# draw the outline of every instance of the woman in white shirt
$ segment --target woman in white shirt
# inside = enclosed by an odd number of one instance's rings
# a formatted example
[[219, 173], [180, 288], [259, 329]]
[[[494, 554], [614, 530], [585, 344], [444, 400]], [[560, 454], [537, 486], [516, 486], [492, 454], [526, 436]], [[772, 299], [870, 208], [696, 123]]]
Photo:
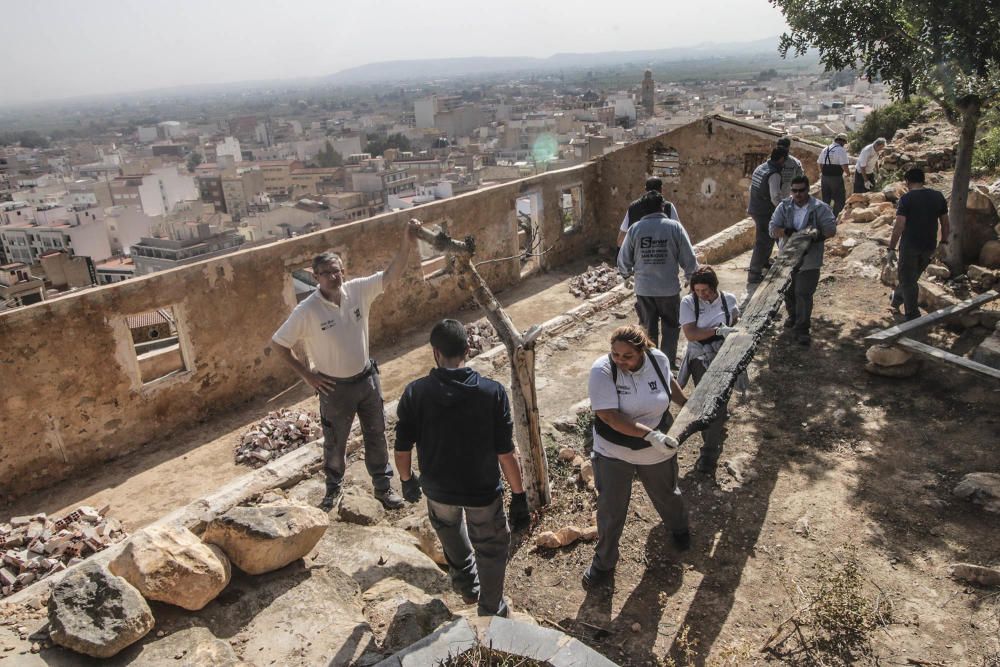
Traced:
[[687, 508], [677, 488], [678, 468], [676, 459], [677, 441], [665, 433], [673, 422], [668, 410], [670, 400], [682, 406], [686, 399], [671, 372], [667, 355], [654, 347], [645, 330], [637, 324], [616, 328], [611, 338], [611, 352], [596, 359], [591, 369], [588, 385], [590, 401], [595, 417], [593, 450], [591, 456], [598, 493], [598, 540], [593, 561], [582, 577], [585, 586], [595, 585], [610, 579], [619, 557], [619, 544], [628, 512], [633, 479], [638, 476], [666, 528], [671, 531], [675, 545], [682, 550], [690, 547]]
[[[693, 377], [695, 384], [699, 383], [722, 345], [725, 337], [741, 316], [735, 295], [718, 290], [719, 280], [712, 266], [703, 265], [692, 274], [690, 281], [691, 294], [685, 296], [681, 303], [679, 321], [688, 344], [685, 355], [678, 373], [679, 386], [685, 386], [689, 377]], [[714, 474], [725, 435], [726, 407], [724, 406], [720, 415], [702, 432], [703, 446], [695, 466], [698, 471], [709, 475]], [[737, 381], [737, 387], [745, 388], [746, 377], [744, 372]]]

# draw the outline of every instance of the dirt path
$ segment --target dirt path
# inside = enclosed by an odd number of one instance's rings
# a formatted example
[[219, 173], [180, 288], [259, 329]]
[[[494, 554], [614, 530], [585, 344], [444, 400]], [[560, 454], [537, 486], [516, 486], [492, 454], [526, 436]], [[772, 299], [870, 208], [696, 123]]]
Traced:
[[[247, 472], [248, 468], [235, 465], [233, 458], [233, 448], [247, 427], [271, 411], [282, 407], [318, 411], [318, 400], [301, 385], [272, 402], [259, 399], [190, 430], [172, 435], [135, 453], [107, 463], [44, 491], [26, 496], [0, 510], [0, 521], [12, 516], [42, 512], [59, 516], [82, 504], [100, 507], [110, 504], [112, 514], [124, 522], [128, 530], [134, 530], [212, 491], [221, 485]], [[588, 257], [556, 270], [538, 276], [499, 295], [515, 323], [522, 329], [563, 313], [581, 303], [567, 288], [569, 279], [600, 259]], [[416, 331], [404, 336], [393, 345], [373, 351], [380, 362], [384, 395], [387, 402], [397, 398], [406, 383], [425, 373], [433, 363], [425, 331]], [[453, 315], [464, 321], [474, 321], [482, 316], [480, 311], [470, 309]], [[275, 388], [275, 394], [286, 388]]]

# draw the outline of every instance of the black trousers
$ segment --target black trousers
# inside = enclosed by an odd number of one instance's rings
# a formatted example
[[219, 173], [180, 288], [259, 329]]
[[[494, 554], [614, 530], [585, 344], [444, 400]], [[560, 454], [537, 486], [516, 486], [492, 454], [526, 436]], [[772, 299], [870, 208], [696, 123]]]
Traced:
[[808, 335], [810, 331], [811, 317], [814, 295], [817, 289], [820, 275], [820, 269], [813, 269], [809, 270], [796, 270], [792, 275], [792, 282], [785, 295], [785, 305], [788, 316], [794, 324], [793, 328], [796, 334], [803, 335]]
[[931, 261], [935, 250], [915, 250], [901, 247], [898, 261], [897, 274], [898, 283], [892, 297], [892, 304], [897, 307], [903, 304], [906, 321], [920, 317], [918, 305], [918, 297], [919, 293], [918, 280]]
[[832, 206], [833, 212], [835, 216], [839, 216], [845, 205], [846, 201], [846, 188], [842, 173], [835, 175], [823, 175], [821, 178], [821, 193], [822, 201]]
[[636, 309], [640, 323], [646, 330], [652, 341], [656, 343], [659, 336], [659, 349], [667, 355], [672, 370], [677, 371], [677, 352], [680, 330], [679, 318], [680, 296], [637, 296]]

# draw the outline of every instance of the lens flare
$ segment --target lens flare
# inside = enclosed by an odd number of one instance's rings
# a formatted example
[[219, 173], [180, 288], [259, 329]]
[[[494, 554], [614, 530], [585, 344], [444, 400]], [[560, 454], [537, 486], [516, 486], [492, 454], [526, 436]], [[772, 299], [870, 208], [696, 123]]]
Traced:
[[546, 133], [538, 136], [532, 148], [533, 159], [537, 163], [546, 163], [553, 160], [558, 157], [558, 143], [556, 138], [550, 134]]

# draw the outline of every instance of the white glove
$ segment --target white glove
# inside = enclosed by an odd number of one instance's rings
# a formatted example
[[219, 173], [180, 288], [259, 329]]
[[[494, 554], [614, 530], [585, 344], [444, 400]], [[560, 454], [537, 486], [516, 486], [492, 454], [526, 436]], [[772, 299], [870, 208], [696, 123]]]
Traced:
[[736, 327], [732, 327], [724, 325], [721, 325], [716, 328], [716, 334], [721, 336], [724, 338], [728, 336], [728, 335], [737, 331]]
[[658, 451], [668, 456], [674, 456], [679, 446], [678, 440], [658, 430], [653, 430], [645, 435], [643, 439], [651, 443], [652, 447]]

